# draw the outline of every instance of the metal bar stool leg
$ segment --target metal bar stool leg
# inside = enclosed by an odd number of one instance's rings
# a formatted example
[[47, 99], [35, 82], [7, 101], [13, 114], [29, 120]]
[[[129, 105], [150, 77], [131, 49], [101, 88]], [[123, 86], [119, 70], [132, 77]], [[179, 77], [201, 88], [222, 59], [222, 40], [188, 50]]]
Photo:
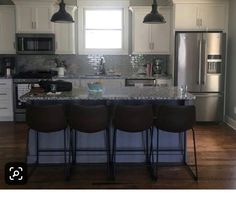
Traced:
[[66, 134], [66, 130], [65, 128], [63, 132], [65, 134], [63, 135], [64, 141], [64, 163], [65, 177], [66, 180], [69, 180], [69, 176], [67, 162], [67, 142], [66, 144], [67, 138]]
[[114, 128], [113, 135], [113, 140], [112, 155], [112, 178], [114, 181], [115, 177], [115, 172], [116, 168], [115, 170], [116, 156], [116, 144], [117, 130], [118, 129]]
[[149, 130], [147, 130], [145, 131], [146, 137], [146, 145], [145, 150], [146, 148], [145, 152], [146, 156], [146, 164], [149, 164], [150, 163], [149, 154], [149, 137], [148, 133], [149, 135]]
[[29, 148], [29, 139], [30, 127], [27, 132], [27, 137], [26, 142], [27, 140], [26, 145], [26, 153], [25, 161], [26, 165], [28, 162]]
[[106, 138], [105, 136], [106, 145], [107, 159], [107, 175], [109, 179], [111, 174], [110, 169], [111, 160], [110, 145], [110, 129], [108, 128], [106, 128], [106, 136], [105, 134]]
[[186, 131], [185, 133], [185, 143], [184, 141], [185, 145], [184, 143], [185, 150], [184, 153], [185, 151], [184, 159], [185, 157], [185, 161], [184, 163], [187, 167], [187, 168], [194, 179], [195, 180], [197, 181], [198, 180], [197, 169], [197, 165], [196, 150], [195, 137], [194, 133], [195, 134], [193, 131], [193, 138], [194, 154], [194, 163], [195, 161], [194, 165], [195, 169], [195, 174], [193, 171], [189, 164], [188, 165], [186, 154], [187, 149], [186, 136]]
[[156, 153], [156, 159], [155, 172], [155, 176], [154, 177], [156, 181], [158, 178], [158, 172], [159, 158], [159, 130], [157, 127], [157, 133], [156, 140], [157, 138], [156, 143], [157, 141], [156, 148], [157, 146]]
[[39, 162], [39, 134], [37, 130], [36, 132], [36, 163], [38, 166]]
[[187, 143], [186, 139], [187, 141], [186, 137], [187, 139], [186, 132], [185, 130], [184, 132], [184, 146], [183, 144], [184, 147], [183, 158], [185, 165], [187, 162], [186, 163], [187, 158], [186, 155], [187, 147]]
[[195, 180], [198, 180], [198, 171], [197, 158], [196, 147], [195, 132], [193, 128], [192, 127], [193, 141], [194, 149], [194, 153], [195, 167], [195, 178], [194, 176]]
[[77, 152], [76, 154], [77, 146], [77, 131], [76, 130], [72, 130], [74, 131], [74, 153], [73, 164], [75, 165], [77, 161]]

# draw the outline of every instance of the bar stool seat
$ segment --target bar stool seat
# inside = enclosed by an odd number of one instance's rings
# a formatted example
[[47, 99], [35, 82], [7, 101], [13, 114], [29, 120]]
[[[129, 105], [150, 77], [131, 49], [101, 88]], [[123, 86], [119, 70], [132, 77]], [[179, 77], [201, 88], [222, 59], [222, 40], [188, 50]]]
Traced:
[[[40, 149], [39, 138], [39, 134], [42, 133], [50, 133], [57, 132], [62, 130], [64, 131], [63, 136], [64, 146], [63, 150], [58, 150], [59, 152], [64, 151], [65, 178], [68, 179], [69, 175], [67, 163], [67, 156], [66, 151], [67, 153], [66, 135], [67, 121], [66, 123], [65, 109], [63, 105], [57, 104], [55, 105], [28, 105], [26, 108], [26, 120], [28, 127], [29, 125], [28, 136], [29, 134], [30, 129], [34, 130], [36, 133], [36, 168], [39, 164], [39, 153], [42, 152], [52, 152], [52, 151], [44, 149]], [[27, 161], [28, 151], [29, 141], [27, 141], [27, 152], [26, 159]]]
[[[99, 105], [89, 106], [77, 104], [72, 104], [74, 105], [71, 105], [68, 111], [68, 123], [71, 130], [74, 134], [74, 146], [73, 163], [75, 164], [77, 160], [77, 152], [80, 151], [84, 151], [88, 152], [99, 151], [106, 152], [107, 158], [107, 172], [109, 177], [110, 166], [109, 168], [110, 162], [110, 136], [108, 110], [106, 106], [104, 105]], [[77, 148], [77, 132], [80, 132], [90, 134], [100, 132], [101, 132], [104, 131], [105, 133], [105, 141], [106, 147], [103, 149], [93, 149], [95, 150], [89, 149], [82, 149]]]
[[[113, 133], [113, 137], [112, 158], [112, 173], [113, 177], [111, 178], [115, 179], [115, 172], [116, 156], [116, 152], [122, 151], [145, 151], [146, 153], [146, 163], [150, 164], [149, 163], [149, 148], [148, 135], [152, 128], [153, 121], [153, 117], [152, 106], [150, 105], [116, 105], [113, 120], [113, 126], [114, 128]], [[116, 140], [117, 136], [117, 132], [118, 130], [130, 133], [146, 132], [146, 145], [144, 149], [140, 150], [135, 149], [131, 150], [127, 150], [119, 149], [116, 148], [117, 144]]]
[[[197, 159], [196, 151], [195, 132], [193, 128], [194, 125], [196, 120], [196, 111], [195, 106], [186, 106], [164, 105], [160, 105], [155, 107], [156, 119], [154, 119], [154, 124], [157, 130], [157, 136], [156, 159], [156, 170], [154, 176], [157, 179], [158, 166], [159, 162], [159, 143], [160, 139], [159, 134], [159, 130], [162, 130], [166, 132], [175, 133], [184, 133], [183, 156], [183, 162], [188, 168], [191, 174], [195, 180], [198, 180], [198, 176]], [[187, 164], [186, 157], [186, 153], [187, 149], [186, 144], [186, 131], [189, 131], [187, 130], [192, 130], [193, 141], [194, 155], [194, 160], [195, 174], [189, 165]], [[151, 148], [152, 156], [154, 159], [154, 154], [153, 156], [154, 151], [152, 143], [151, 144]], [[163, 148], [162, 151], [164, 151]]]

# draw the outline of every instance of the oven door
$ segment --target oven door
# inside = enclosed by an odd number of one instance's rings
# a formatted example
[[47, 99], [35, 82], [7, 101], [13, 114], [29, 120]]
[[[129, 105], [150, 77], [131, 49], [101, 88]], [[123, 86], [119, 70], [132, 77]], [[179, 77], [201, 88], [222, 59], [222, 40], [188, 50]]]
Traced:
[[21, 101], [20, 98], [23, 95], [29, 92], [30, 91], [33, 84], [29, 83], [14, 83], [14, 120], [18, 122], [25, 121], [25, 113], [26, 103]]

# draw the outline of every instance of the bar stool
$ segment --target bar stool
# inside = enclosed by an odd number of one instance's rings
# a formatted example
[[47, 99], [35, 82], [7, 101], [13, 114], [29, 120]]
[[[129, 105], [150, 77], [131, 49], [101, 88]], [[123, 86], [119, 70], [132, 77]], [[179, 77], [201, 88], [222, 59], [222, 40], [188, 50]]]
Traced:
[[[64, 153], [64, 162], [65, 174], [65, 178], [68, 179], [69, 175], [69, 173], [67, 163], [67, 152], [66, 135], [67, 121], [66, 123], [65, 109], [63, 105], [58, 104], [54, 105], [28, 105], [26, 109], [26, 120], [28, 127], [29, 125], [28, 136], [30, 129], [36, 131], [36, 163], [35, 161], [36, 167], [39, 165], [39, 153], [42, 152], [56, 152], [48, 149], [40, 149], [39, 138], [39, 134], [42, 133], [50, 133], [57, 132], [63, 130], [63, 136], [64, 146], [63, 150], [58, 150], [58, 152], [63, 151]], [[27, 141], [27, 148], [29, 145], [29, 141]], [[26, 158], [28, 155], [28, 149], [27, 154]]]
[[[114, 126], [113, 135], [112, 157], [112, 173], [113, 177], [111, 178], [115, 179], [115, 170], [116, 156], [116, 152], [131, 151], [139, 152], [141, 151], [145, 151], [146, 155], [146, 163], [148, 164], [150, 163], [149, 156], [149, 144], [148, 135], [150, 131], [152, 128], [153, 121], [153, 117], [152, 106], [150, 105], [117, 105], [115, 109], [113, 120], [113, 128]], [[120, 130], [125, 132], [132, 133], [145, 132], [146, 134], [146, 141], [145, 148], [141, 150], [133, 149], [129, 150], [119, 149], [116, 148], [117, 142], [116, 143], [117, 134], [117, 130]]]
[[[68, 121], [71, 132], [74, 132], [74, 148], [73, 161], [74, 165], [76, 163], [77, 153], [78, 151], [83, 152], [83, 151], [90, 152], [99, 151], [106, 152], [107, 158], [107, 172], [109, 177], [110, 165], [110, 134], [108, 114], [108, 110], [105, 105], [98, 105], [90, 106], [75, 104], [73, 104], [68, 111]], [[90, 134], [100, 132], [105, 130], [105, 141], [106, 147], [103, 149], [84, 149], [80, 148], [79, 150], [77, 147], [77, 132], [80, 132]]]
[[[164, 150], [159, 150], [159, 130], [161, 130], [172, 133], [180, 133], [178, 134], [184, 133], [183, 156], [183, 164], [187, 166], [190, 172], [194, 179], [194, 180], [198, 180], [198, 176], [197, 159], [196, 151], [195, 132], [193, 128], [194, 125], [196, 120], [196, 111], [195, 106], [184, 106], [164, 105], [163, 105], [156, 106], [155, 112], [156, 114], [156, 119], [154, 120], [154, 124], [157, 130], [157, 135], [156, 162], [155, 166], [156, 170], [154, 175], [153, 173], [154, 178], [157, 179], [158, 166], [159, 160], [159, 151], [166, 151]], [[188, 163], [187, 165], [186, 156], [187, 147], [186, 140], [186, 131], [188, 130], [192, 130], [193, 141], [194, 155], [194, 160], [195, 174]], [[153, 154], [154, 152], [152, 143], [151, 142], [152, 161], [154, 160], [154, 156]]]

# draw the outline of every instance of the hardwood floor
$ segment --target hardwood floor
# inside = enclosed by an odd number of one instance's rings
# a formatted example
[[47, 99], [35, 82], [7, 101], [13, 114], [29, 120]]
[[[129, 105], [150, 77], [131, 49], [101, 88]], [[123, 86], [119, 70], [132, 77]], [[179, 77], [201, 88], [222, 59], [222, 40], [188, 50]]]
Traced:
[[[119, 165], [116, 181], [107, 181], [106, 176], [105, 165], [79, 165], [74, 170], [70, 181], [64, 181], [63, 166], [37, 168], [27, 184], [20, 186], [14, 186], [6, 185], [4, 181], [4, 169], [5, 163], [15, 161], [24, 161], [25, 154], [26, 130], [27, 128], [25, 124], [0, 123], [0, 188], [79, 188], [96, 188], [100, 189], [105, 188], [145, 188], [155, 189], [162, 188], [168, 189], [185, 188], [191, 189], [196, 188], [213, 188], [217, 189], [230, 188], [236, 188], [236, 132], [232, 129], [225, 125], [199, 125], [195, 127], [196, 131], [197, 151], [199, 170], [199, 181], [195, 182], [189, 174], [185, 167], [175, 167], [171, 166], [167, 167], [160, 167], [159, 172], [159, 180], [156, 182], [151, 181], [148, 174], [145, 166], [133, 164]], [[192, 146], [190, 143], [189, 147], [191, 151]]]

